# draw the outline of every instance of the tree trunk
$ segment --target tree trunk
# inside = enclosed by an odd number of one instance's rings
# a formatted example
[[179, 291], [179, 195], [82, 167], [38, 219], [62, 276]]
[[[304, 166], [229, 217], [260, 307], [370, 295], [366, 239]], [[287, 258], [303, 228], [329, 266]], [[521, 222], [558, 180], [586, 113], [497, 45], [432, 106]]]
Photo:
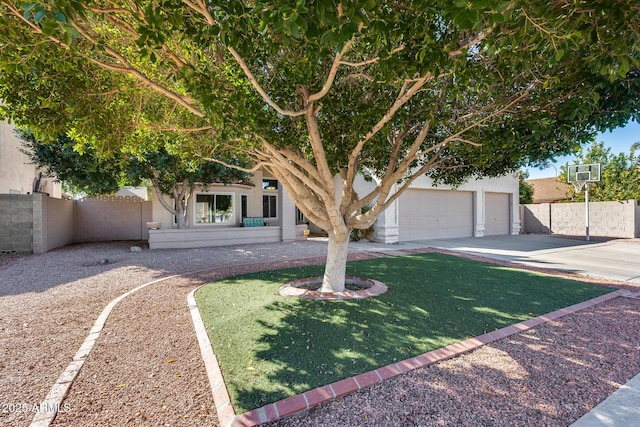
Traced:
[[185, 217], [183, 209], [179, 208], [177, 209], [176, 210], [176, 218], [177, 228], [180, 229], [184, 229], [185, 227]]
[[343, 229], [330, 231], [325, 269], [322, 285], [320, 291], [323, 292], [341, 292], [345, 290], [345, 282], [346, 268], [349, 240], [349, 229], [345, 227]]
[[184, 182], [180, 190], [174, 189], [173, 194], [175, 206], [175, 210], [176, 224], [178, 229], [184, 229], [186, 225], [186, 212], [188, 199], [189, 197], [185, 188], [186, 184]]

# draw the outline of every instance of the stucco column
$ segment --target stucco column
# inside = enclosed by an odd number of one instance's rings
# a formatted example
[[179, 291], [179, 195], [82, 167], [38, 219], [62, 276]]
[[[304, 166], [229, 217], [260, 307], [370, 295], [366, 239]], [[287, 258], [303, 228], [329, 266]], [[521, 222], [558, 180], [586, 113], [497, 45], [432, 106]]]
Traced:
[[280, 208], [281, 216], [280, 224], [282, 232], [282, 241], [285, 242], [294, 241], [296, 238], [296, 218], [295, 205], [285, 189], [280, 184], [280, 196], [281, 204]]
[[378, 216], [373, 226], [374, 230], [372, 241], [388, 244], [398, 243], [399, 239], [398, 221], [399, 215], [399, 207], [398, 198], [396, 201]]
[[47, 215], [47, 201], [43, 193], [32, 193], [32, 207], [33, 217], [32, 240], [33, 238], [32, 249], [33, 253], [38, 254], [47, 252], [47, 225], [46, 221]]
[[485, 194], [484, 190], [478, 190], [474, 192], [473, 200], [474, 198], [474, 237], [484, 237], [485, 229]]
[[517, 193], [511, 193], [510, 196], [511, 220], [511, 235], [516, 235], [520, 234], [521, 226], [520, 212], [521, 213], [519, 202], [519, 192]]

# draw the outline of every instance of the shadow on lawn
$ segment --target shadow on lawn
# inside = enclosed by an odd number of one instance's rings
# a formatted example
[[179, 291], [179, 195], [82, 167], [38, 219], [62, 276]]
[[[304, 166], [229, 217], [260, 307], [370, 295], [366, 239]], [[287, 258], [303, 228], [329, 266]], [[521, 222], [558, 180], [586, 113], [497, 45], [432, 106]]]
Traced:
[[[594, 309], [583, 311], [545, 326], [540, 327], [481, 348], [475, 354], [455, 359], [391, 379], [386, 384], [374, 385], [358, 393], [324, 405], [323, 409], [312, 409], [305, 415], [267, 424], [271, 426], [291, 426], [302, 427], [319, 425], [329, 413], [337, 420], [354, 420], [350, 425], [483, 425], [568, 425], [577, 419], [637, 373], [640, 368], [640, 354], [635, 347], [640, 335], [634, 331], [631, 335], [628, 325], [640, 323], [640, 305], [635, 301], [618, 298]], [[607, 331], [606, 337], [597, 331]]]
[[[233, 401], [237, 412], [253, 409], [307, 390], [402, 360], [572, 304], [606, 292], [591, 285], [560, 286], [560, 279], [546, 278], [526, 272], [509, 270], [495, 266], [436, 254], [361, 261], [351, 264], [347, 274], [382, 279], [389, 287], [389, 292], [379, 297], [357, 301], [321, 302], [280, 298], [265, 307], [265, 319], [272, 319], [274, 313], [280, 317], [278, 322], [258, 318], [257, 322], [265, 332], [258, 339], [254, 359], [268, 361], [270, 368], [245, 374], [233, 388]], [[263, 376], [269, 386], [259, 386], [250, 375]]]

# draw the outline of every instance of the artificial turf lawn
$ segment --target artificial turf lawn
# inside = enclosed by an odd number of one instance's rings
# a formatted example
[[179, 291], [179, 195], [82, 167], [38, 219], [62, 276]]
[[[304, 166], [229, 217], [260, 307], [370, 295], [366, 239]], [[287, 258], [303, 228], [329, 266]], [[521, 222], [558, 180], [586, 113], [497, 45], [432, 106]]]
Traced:
[[605, 287], [439, 254], [432, 253], [348, 262], [346, 274], [380, 280], [388, 286], [388, 292], [378, 297], [361, 300], [320, 302], [278, 295], [278, 288], [284, 283], [301, 278], [322, 275], [323, 265], [249, 274], [207, 284], [196, 293], [196, 299], [224, 377], [236, 413], [244, 412], [337, 380], [365, 372], [602, 295], [612, 290]]

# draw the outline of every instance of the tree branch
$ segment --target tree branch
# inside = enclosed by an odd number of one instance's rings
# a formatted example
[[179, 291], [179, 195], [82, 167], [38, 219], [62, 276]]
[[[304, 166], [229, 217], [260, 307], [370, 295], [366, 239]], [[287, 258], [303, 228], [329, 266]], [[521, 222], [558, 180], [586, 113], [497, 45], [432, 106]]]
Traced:
[[173, 215], [176, 216], [178, 215], [177, 210], [170, 206], [170, 204], [165, 200], [162, 192], [159, 188], [157, 184], [156, 185], [155, 180], [152, 179], [152, 185], [155, 192], [158, 200], [163, 207], [169, 212]]
[[[195, 115], [199, 117], [205, 117], [205, 114], [187, 101], [188, 97], [180, 95], [156, 83], [147, 77], [140, 71], [131, 65], [126, 58], [110, 46], [105, 46], [105, 52], [122, 65], [115, 65], [106, 63], [86, 54], [80, 54], [80, 56], [103, 69], [131, 75], [137, 78], [147, 86], [153, 90], [177, 102], [182, 106]], [[10, 13], [28, 25], [34, 33], [42, 35], [42, 29], [37, 25], [27, 19], [9, 2], [3, 1], [2, 4], [6, 6]], [[73, 21], [68, 21], [79, 33], [84, 39], [96, 47], [97, 43], [90, 35], [86, 33], [82, 27]], [[68, 50], [69, 46], [59, 39], [52, 36], [44, 36], [50, 40]]]
[[192, 1], [188, 0], [183, 0], [183, 3], [189, 7], [203, 16], [208, 24], [212, 26], [216, 24], [216, 23], [212, 16], [209, 12], [207, 8], [206, 2], [203, 0], [196, 0]]
[[292, 159], [285, 157], [282, 151], [274, 147], [263, 138], [259, 136], [258, 137], [267, 150], [270, 158], [272, 162], [275, 162], [273, 166], [283, 170], [287, 170], [290, 174], [310, 188], [315, 194], [323, 200], [327, 201], [333, 199], [333, 186], [332, 181], [329, 189], [323, 188], [323, 181], [316, 179], [319, 174], [318, 170], [307, 165], [307, 168], [301, 167], [308, 173], [303, 173], [304, 171], [297, 168], [297, 163]]
[[[98, 66], [109, 70], [131, 75], [137, 78], [151, 89], [175, 101], [190, 112], [199, 117], [204, 117], [207, 115], [191, 104], [187, 100], [187, 96], [180, 95], [158, 84], [150, 79], [139, 70], [131, 65], [128, 60], [111, 46], [105, 45], [103, 50], [122, 65], [116, 66], [107, 64], [88, 55], [82, 54], [81, 56]], [[69, 21], [82, 37], [94, 46], [98, 44], [93, 38], [84, 31], [82, 27], [73, 21]]]
[[351, 47], [353, 43], [355, 35], [349, 41], [345, 43], [341, 50], [335, 57], [331, 67], [327, 78], [322, 88], [319, 92], [309, 95], [308, 102], [314, 102], [323, 98], [327, 94], [334, 82], [339, 67], [341, 63], [341, 59], [348, 51]]
[[[361, 67], [369, 65], [374, 64], [380, 61], [381, 57], [376, 57], [364, 61], [358, 62], [341, 61], [339, 65], [343, 65], [351, 67]], [[405, 46], [399, 46], [391, 51], [391, 54], [394, 54], [404, 50]]]
[[[10, 13], [26, 24], [31, 28], [32, 32], [36, 34], [43, 35], [42, 30], [37, 24], [33, 23], [23, 16], [23, 14], [12, 4], [6, 1], [2, 1], [2, 4], [7, 7]], [[66, 49], [69, 49], [69, 46], [59, 39], [49, 35], [50, 36], [43, 36], [48, 40], [52, 41], [55, 43], [60, 45]]]
[[189, 133], [205, 131], [214, 129], [212, 126], [206, 126], [190, 128], [178, 127], [160, 127], [147, 124], [137, 124], [141, 127], [158, 130], [159, 131], [169, 131]]
[[294, 117], [304, 116], [305, 110], [294, 111], [292, 110], [286, 110], [282, 108], [274, 102], [262, 87], [253, 74], [242, 57], [238, 53], [233, 47], [229, 46], [228, 49], [238, 64], [242, 69], [245, 75], [266, 103], [283, 116]]
[[314, 109], [313, 103], [307, 103], [306, 116], [305, 115], [308, 132], [318, 171], [322, 181], [326, 182], [328, 193], [333, 196], [335, 193], [335, 188], [333, 184], [333, 174], [332, 174], [327, 161]]
[[384, 115], [365, 136], [362, 140], [360, 140], [352, 151], [349, 156], [346, 182], [352, 185], [354, 181], [356, 172], [356, 162], [359, 155], [367, 142], [377, 134], [393, 117], [398, 110], [404, 105], [423, 87], [425, 83], [434, 77], [429, 74], [419, 79], [414, 79], [410, 81], [405, 81], [394, 103]]
[[221, 165], [226, 167], [241, 171], [241, 172], [254, 173], [264, 167], [270, 164], [266, 162], [258, 162], [251, 168], [247, 168], [225, 162], [216, 158], [210, 157], [201, 157], [205, 160], [213, 162]]

